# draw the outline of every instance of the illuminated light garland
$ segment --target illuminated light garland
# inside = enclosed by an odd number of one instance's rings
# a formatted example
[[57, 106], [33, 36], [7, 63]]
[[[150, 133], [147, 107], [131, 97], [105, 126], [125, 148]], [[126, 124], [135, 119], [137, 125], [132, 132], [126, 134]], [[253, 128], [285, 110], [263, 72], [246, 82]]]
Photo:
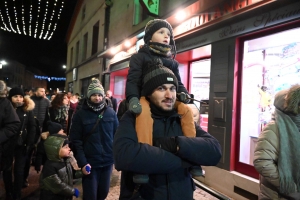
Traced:
[[[60, 18], [61, 13], [64, 6], [64, 1], [61, 1], [62, 4], [60, 9], [59, 10], [57, 17], [57, 20], [53, 27], [53, 31], [52, 32], [48, 38], [48, 40], [50, 40], [53, 34], [56, 29], [58, 21]], [[56, 7], [56, 3], [54, 3], [55, 5]], [[58, 1], [56, 0], [55, 0], [56, 2]]]
[[60, 81], [66, 81], [66, 78], [64, 77], [50, 77], [46, 76], [34, 75], [34, 78], [41, 80], [48, 80], [50, 83], [51, 80]]
[[26, 35], [26, 27], [25, 22], [24, 9], [24, 5], [22, 0], [22, 18], [23, 30], [23, 34]]
[[8, 21], [12, 31], [15, 33], [16, 33], [16, 32], [13, 27], [11, 23], [11, 19], [9, 14], [9, 10], [7, 5], [7, 1], [5, 1], [6, 14], [7, 14]]
[[3, 15], [2, 14], [0, 9], [0, 16], [3, 23], [4, 27], [1, 27], [1, 29], [5, 30], [3, 31], [7, 31], [11, 32], [11, 30], [9, 29], [4, 21]]
[[[25, 35], [32, 36], [35, 38], [50, 40], [52, 37], [57, 27], [64, 5], [64, 0], [51, 0], [53, 1], [47, 0], [42, 1], [40, 0], [32, 0], [28, 2], [27, 0], [28, 4], [24, 4], [23, 0], [5, 0], [0, 2], [0, 29], [6, 31], [12, 32]], [[3, 15], [5, 11], [7, 15]], [[43, 2], [43, 6], [41, 5]]]
[[17, 13], [16, 9], [15, 0], [13, 0], [14, 4], [14, 9], [15, 21], [17, 28], [18, 33], [21, 34], [21, 32], [19, 28], [18, 23]]

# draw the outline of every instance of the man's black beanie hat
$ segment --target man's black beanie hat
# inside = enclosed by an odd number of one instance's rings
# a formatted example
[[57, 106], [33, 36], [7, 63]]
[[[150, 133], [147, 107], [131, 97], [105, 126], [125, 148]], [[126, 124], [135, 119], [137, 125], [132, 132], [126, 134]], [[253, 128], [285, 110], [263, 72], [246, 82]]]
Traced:
[[168, 68], [164, 66], [163, 65], [161, 60], [159, 59], [154, 59], [149, 65], [147, 70], [144, 76], [143, 82], [141, 96], [146, 96], [151, 95], [154, 90], [158, 87], [164, 84], [174, 84], [176, 87], [176, 92], [178, 89], [178, 81], [176, 77], [172, 71]]

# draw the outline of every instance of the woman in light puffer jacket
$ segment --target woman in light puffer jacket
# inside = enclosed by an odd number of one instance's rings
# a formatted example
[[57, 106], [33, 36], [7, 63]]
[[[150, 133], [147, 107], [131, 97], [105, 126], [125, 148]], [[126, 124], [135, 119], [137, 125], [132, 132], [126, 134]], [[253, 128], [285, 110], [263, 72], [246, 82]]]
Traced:
[[299, 149], [300, 141], [300, 85], [296, 84], [287, 90], [283, 90], [277, 93], [274, 100], [275, 111], [270, 122], [263, 129], [259, 137], [254, 156], [254, 166], [260, 175], [260, 187], [259, 198], [260, 200], [267, 199], [300, 199], [300, 153]]

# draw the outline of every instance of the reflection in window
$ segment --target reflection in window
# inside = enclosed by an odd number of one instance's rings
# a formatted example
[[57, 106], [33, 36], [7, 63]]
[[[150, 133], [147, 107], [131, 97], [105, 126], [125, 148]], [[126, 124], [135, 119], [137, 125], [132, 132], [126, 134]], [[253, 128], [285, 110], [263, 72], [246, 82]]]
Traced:
[[275, 95], [278, 91], [289, 88], [292, 84], [299, 83], [300, 77], [300, 40], [299, 36], [300, 32], [300, 28], [298, 28], [247, 41], [244, 42], [244, 50], [242, 78], [242, 89], [240, 138], [240, 154], [239, 161], [248, 164], [253, 165], [253, 153], [256, 141], [263, 127], [271, 120], [271, 116], [274, 110], [273, 101]]

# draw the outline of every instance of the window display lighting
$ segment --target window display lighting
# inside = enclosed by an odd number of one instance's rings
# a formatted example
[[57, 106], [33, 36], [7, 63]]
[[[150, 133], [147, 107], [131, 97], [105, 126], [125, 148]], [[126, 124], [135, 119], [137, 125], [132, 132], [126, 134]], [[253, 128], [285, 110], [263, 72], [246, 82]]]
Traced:
[[[7, 0], [4, 2], [0, 3], [0, 29], [5, 31], [12, 32], [25, 35], [32, 36], [36, 38], [47, 40], [51, 39], [59, 21], [64, 5], [64, 0], [60, 1], [56, 0], [48, 1], [35, 0], [27, 1], [28, 2], [27, 6], [24, 0], [13, 0], [11, 1]], [[5, 16], [4, 11], [6, 14]]]

